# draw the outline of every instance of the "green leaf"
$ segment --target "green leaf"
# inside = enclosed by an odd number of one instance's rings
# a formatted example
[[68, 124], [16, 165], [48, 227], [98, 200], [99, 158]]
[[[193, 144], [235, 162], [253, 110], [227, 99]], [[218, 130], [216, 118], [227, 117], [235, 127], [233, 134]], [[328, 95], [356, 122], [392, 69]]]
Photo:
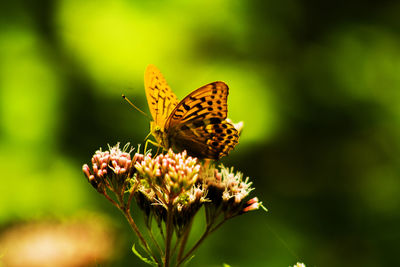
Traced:
[[133, 253], [140, 259], [144, 262], [148, 264], [153, 266], [157, 266], [157, 263], [154, 261], [150, 259], [144, 257], [136, 250], [135, 245], [136, 244], [133, 244], [132, 249]]
[[223, 267], [231, 267], [231, 265], [224, 263], [223, 262]]

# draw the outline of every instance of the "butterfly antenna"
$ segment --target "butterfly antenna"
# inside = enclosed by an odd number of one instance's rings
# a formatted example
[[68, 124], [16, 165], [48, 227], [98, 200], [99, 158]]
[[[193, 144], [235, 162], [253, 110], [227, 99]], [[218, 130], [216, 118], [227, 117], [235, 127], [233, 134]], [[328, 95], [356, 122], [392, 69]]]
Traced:
[[134, 108], [145, 116], [150, 120], [152, 119], [144, 112], [137, 107], [123, 94], [122, 93], [122, 98], [125, 100]]

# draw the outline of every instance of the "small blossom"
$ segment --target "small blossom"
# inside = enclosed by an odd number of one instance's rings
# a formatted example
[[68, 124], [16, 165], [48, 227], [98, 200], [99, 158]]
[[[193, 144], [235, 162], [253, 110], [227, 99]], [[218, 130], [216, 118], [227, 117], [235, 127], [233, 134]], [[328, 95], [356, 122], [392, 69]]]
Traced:
[[91, 163], [92, 161], [92, 170], [90, 170], [89, 166], [86, 164], [83, 165], [82, 169], [84, 173], [93, 187], [100, 192], [104, 192], [105, 190], [105, 182], [104, 177], [107, 173], [107, 170], [110, 159], [110, 154], [108, 151], [104, 152], [101, 149], [96, 151], [92, 158]]
[[303, 263], [298, 262], [292, 267], [305, 267], [307, 266]]
[[246, 205], [247, 205], [243, 210], [243, 212], [246, 212], [259, 209], [259, 208], [261, 204], [258, 199], [259, 198], [255, 197], [253, 198], [248, 201], [247, 201]]
[[90, 169], [88, 165], [86, 164], [84, 164], [82, 168], [83, 171], [86, 176], [91, 184], [92, 184], [93, 187], [97, 189], [98, 188], [98, 184], [96, 180], [94, 175], [90, 172]]

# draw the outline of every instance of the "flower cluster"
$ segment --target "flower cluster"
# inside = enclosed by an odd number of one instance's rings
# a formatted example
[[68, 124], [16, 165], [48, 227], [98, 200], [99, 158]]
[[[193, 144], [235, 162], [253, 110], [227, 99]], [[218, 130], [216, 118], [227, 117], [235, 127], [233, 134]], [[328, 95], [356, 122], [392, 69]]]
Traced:
[[189, 190], [197, 180], [198, 175], [200, 168], [196, 158], [188, 157], [185, 151], [179, 154], [175, 154], [170, 149], [166, 155], [162, 154], [153, 159], [151, 155], [147, 155], [142, 162], [136, 162], [135, 167], [142, 178], [146, 180], [151, 187], [163, 194], [162, 201], [164, 205], [172, 201], [183, 192]]
[[92, 169], [86, 164], [83, 165], [82, 169], [86, 177], [93, 187], [99, 192], [107, 196], [107, 189], [122, 197], [129, 184], [130, 184], [136, 170], [132, 167], [134, 163], [143, 159], [143, 154], [136, 153], [132, 160], [130, 154], [133, 150], [131, 148], [128, 152], [129, 144], [125, 145], [121, 150], [118, 143], [107, 151], [102, 151], [102, 149], [97, 150], [93, 156], [91, 161], [92, 163]]
[[189, 157], [185, 152], [176, 154], [170, 149], [167, 154], [161, 154], [153, 159], [150, 154], [144, 157], [142, 161], [135, 164], [137, 172], [138, 189], [135, 195], [139, 207], [144, 211], [146, 224], [151, 226], [151, 219], [155, 218], [158, 225], [167, 220], [167, 215], [168, 207], [171, 206], [172, 215], [174, 223], [178, 236], [190, 222], [205, 200], [205, 191], [196, 184], [201, 166], [196, 158]]
[[[153, 263], [160, 266], [160, 262], [169, 263], [164, 259], [172, 257], [171, 247], [172, 235], [176, 235], [175, 246], [178, 253], [174, 256], [178, 266], [188, 258], [209, 233], [213, 232], [228, 219], [258, 208], [262, 205], [256, 197], [247, 200], [248, 195], [253, 189], [249, 178], [243, 179], [243, 175], [239, 172], [234, 172], [232, 168], [226, 168], [222, 164], [218, 170], [209, 164], [203, 164], [196, 158], [188, 156], [186, 152], [174, 153], [171, 149], [165, 154], [161, 154], [155, 157], [150, 154], [142, 154], [136, 153], [132, 159], [130, 155], [133, 149], [128, 150], [128, 144], [121, 150], [118, 144], [107, 151], [97, 150], [92, 159], [92, 168], [85, 164], [83, 167], [83, 171], [91, 185], [122, 211], [141, 241], [143, 247]], [[204, 205], [206, 216], [206, 228], [203, 235], [190, 251], [185, 253], [185, 246], [195, 215]], [[138, 206], [143, 212], [146, 226], [149, 230], [154, 247], [158, 248], [162, 256], [158, 259], [132, 219], [130, 208], [132, 200], [135, 200]], [[152, 234], [152, 226], [153, 218], [158, 227], [166, 249], [163, 254], [160, 244]], [[113, 192], [116, 197], [110, 197], [108, 192]]]
[[[221, 165], [219, 170], [212, 168], [209, 169], [204, 172], [200, 179], [202, 182], [204, 188], [207, 188], [208, 194], [207, 196], [210, 202], [206, 204], [206, 207], [211, 214], [215, 213], [220, 211], [224, 213], [224, 218], [230, 218], [251, 210], [258, 209], [260, 204], [257, 198], [254, 198], [246, 202], [244, 200], [254, 188], [251, 188], [252, 182], [249, 182], [249, 178], [243, 179], [242, 173], [238, 172], [234, 173], [233, 168], [227, 168]], [[213, 220], [213, 217], [209, 218]]]

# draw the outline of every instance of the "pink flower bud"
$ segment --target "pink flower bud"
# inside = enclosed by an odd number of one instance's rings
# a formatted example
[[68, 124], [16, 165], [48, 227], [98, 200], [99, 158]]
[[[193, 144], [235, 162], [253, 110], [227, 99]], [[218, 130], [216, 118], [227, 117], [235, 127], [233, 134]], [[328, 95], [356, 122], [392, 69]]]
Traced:
[[246, 203], [247, 205], [243, 210], [243, 212], [246, 212], [254, 210], [259, 209], [260, 205], [259, 201], [257, 197], [255, 197], [251, 199]]
[[94, 163], [92, 167], [94, 173], [97, 173], [99, 170], [96, 163]]
[[82, 168], [83, 171], [87, 178], [90, 179], [89, 177], [91, 176], [90, 169], [88, 165], [86, 164], [84, 164]]

